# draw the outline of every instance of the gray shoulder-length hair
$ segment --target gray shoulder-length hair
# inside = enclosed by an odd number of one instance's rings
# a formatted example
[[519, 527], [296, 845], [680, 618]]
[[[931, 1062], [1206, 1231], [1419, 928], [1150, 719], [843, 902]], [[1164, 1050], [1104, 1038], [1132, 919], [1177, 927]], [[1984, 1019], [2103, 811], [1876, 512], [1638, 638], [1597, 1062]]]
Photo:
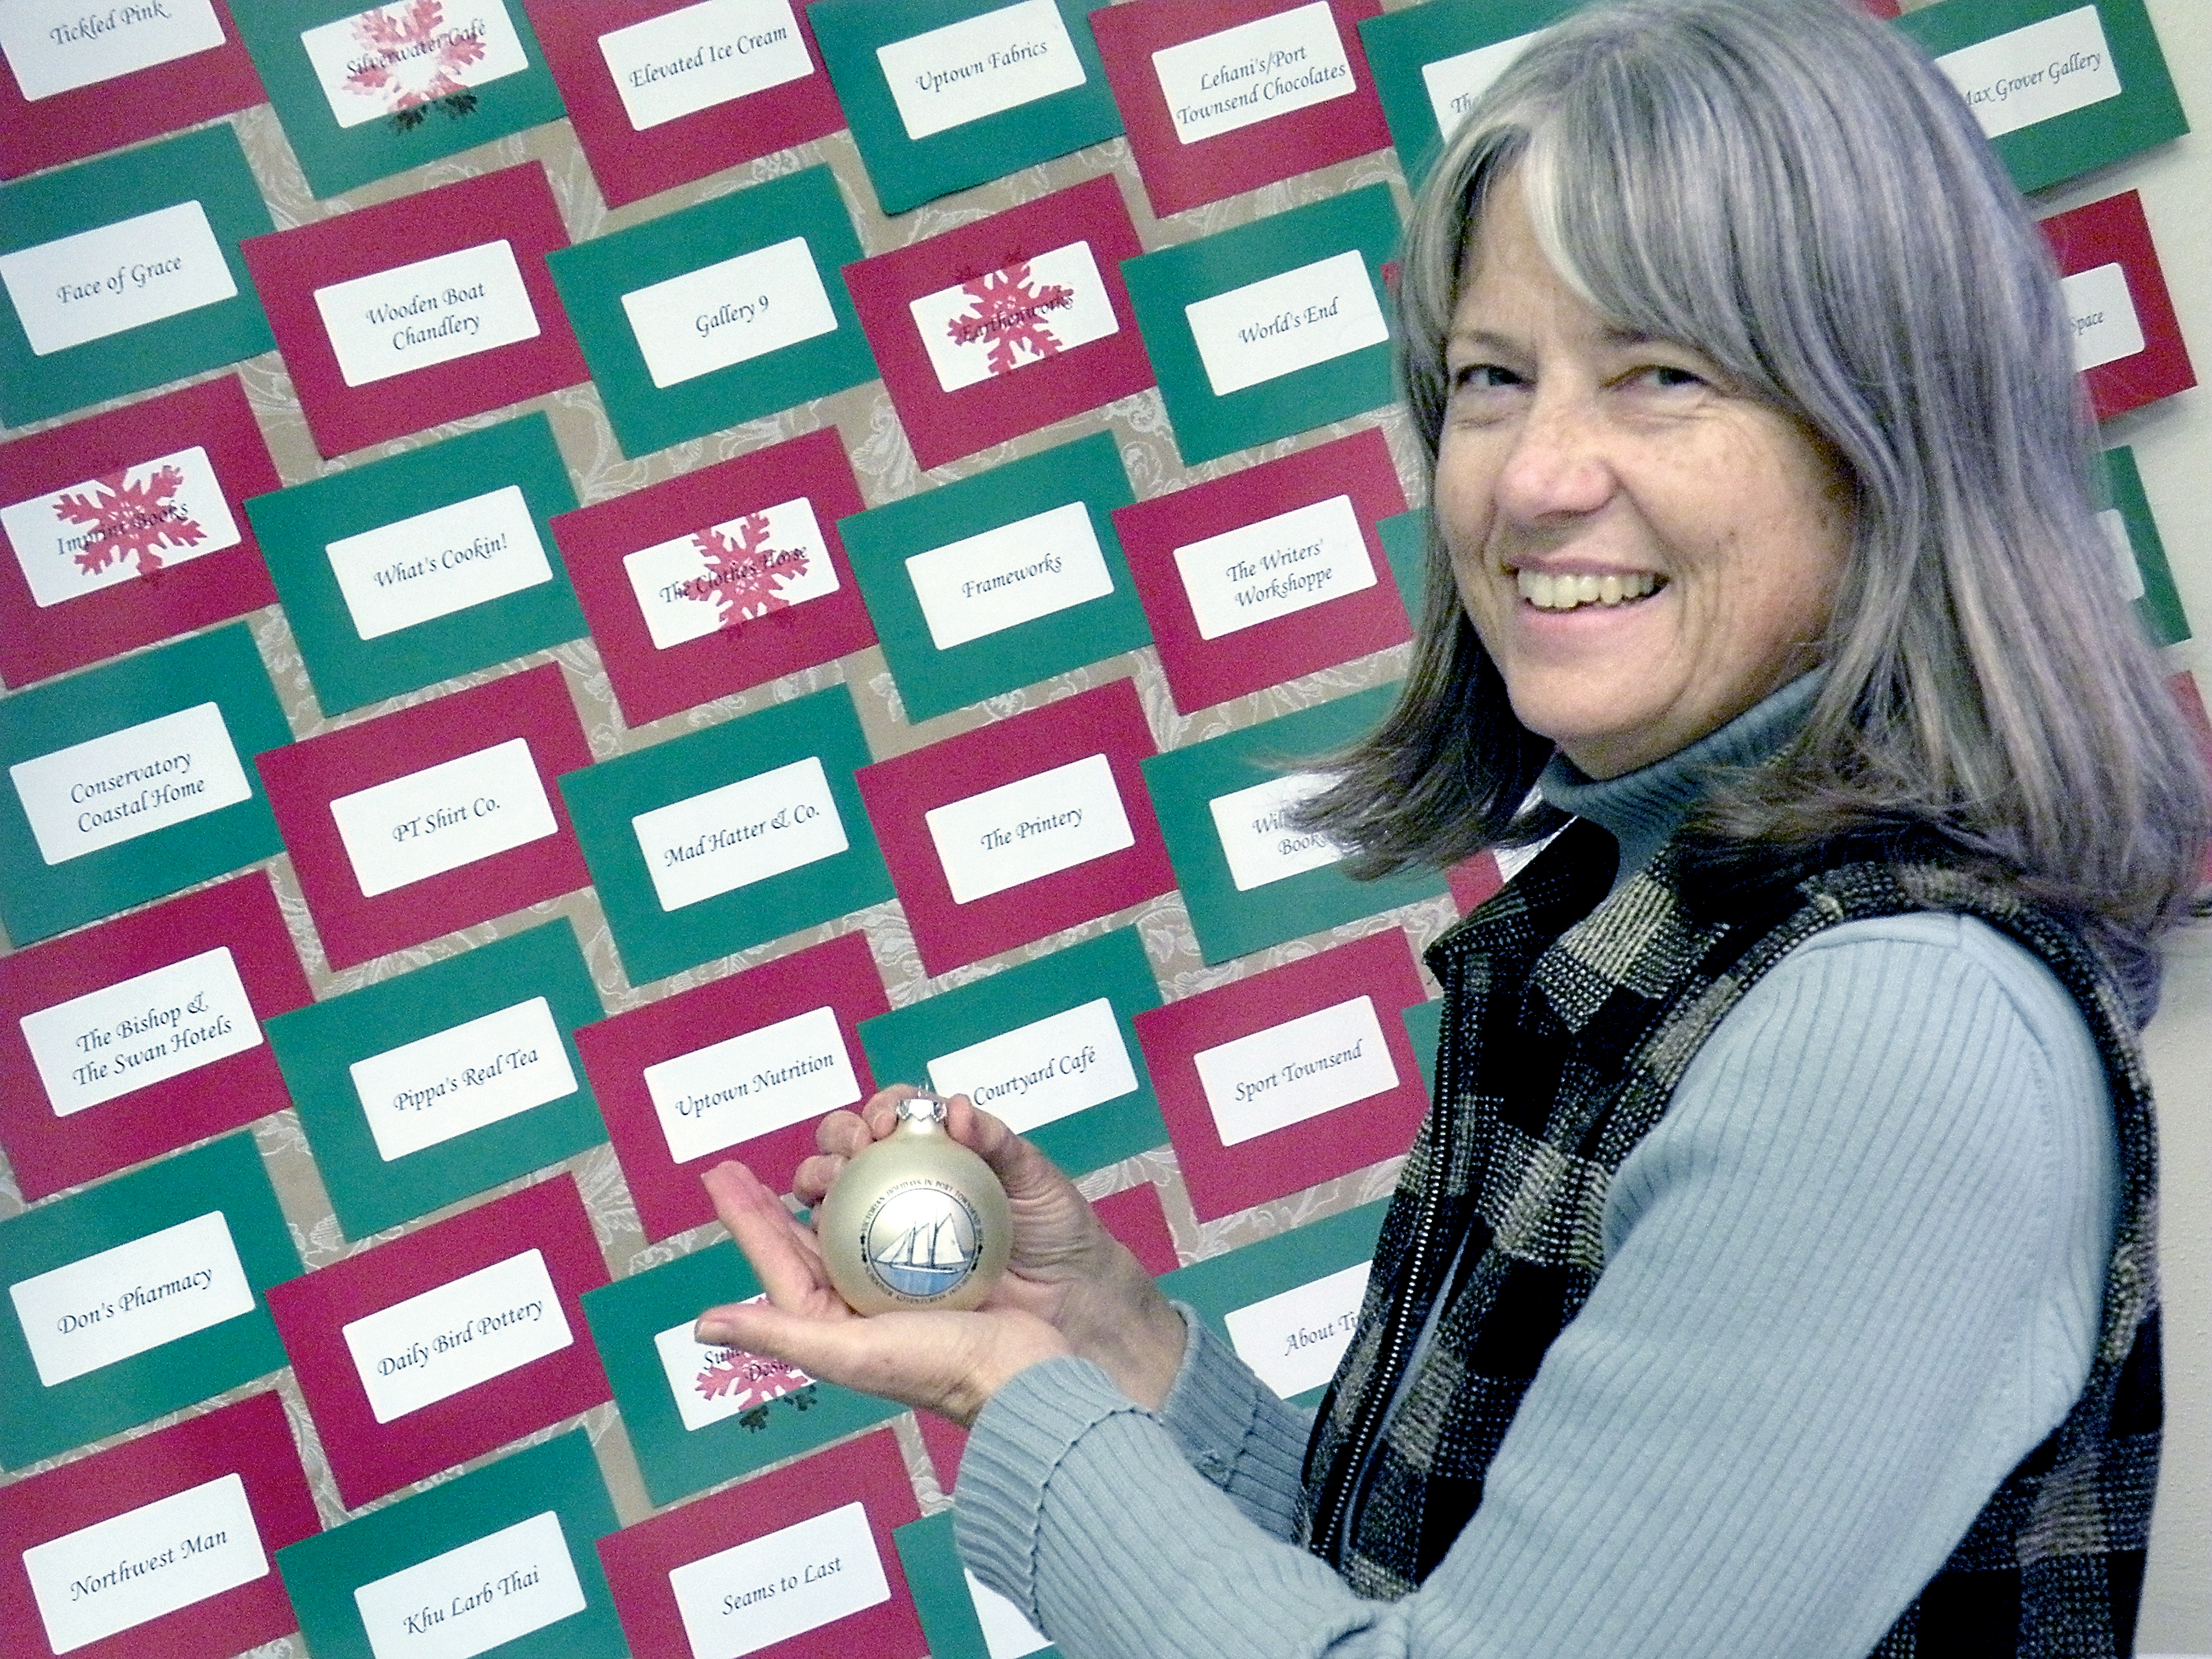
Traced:
[[[1928, 824], [2081, 924], [2138, 973], [2149, 939], [2190, 911], [2207, 844], [2207, 787], [2188, 731], [2118, 586], [2092, 497], [2095, 439], [2048, 249], [1960, 95], [1911, 44], [1849, 0], [1613, 0], [1540, 34], [1476, 104], [1426, 181], [1406, 234], [1398, 291], [1405, 390], [1432, 467], [1449, 391], [1443, 355], [1467, 244], [1498, 181], [1517, 175], [1537, 239], [1565, 280], [1608, 320], [1638, 334], [1684, 343], [1832, 445], [1856, 480], [1857, 529], [1822, 651], [1827, 672], [1807, 725], [1778, 763], [1726, 778], [1692, 828], [1715, 842], [1807, 848], [1857, 828]], [[1407, 682], [1384, 726], [1332, 763], [1344, 775], [1300, 816], [1347, 848], [1355, 875], [1455, 861], [1486, 847], [1529, 842], [1561, 820], [1522, 805], [1553, 745], [1522, 727], [1454, 591], [1449, 559], [1431, 532], [1422, 617]]]

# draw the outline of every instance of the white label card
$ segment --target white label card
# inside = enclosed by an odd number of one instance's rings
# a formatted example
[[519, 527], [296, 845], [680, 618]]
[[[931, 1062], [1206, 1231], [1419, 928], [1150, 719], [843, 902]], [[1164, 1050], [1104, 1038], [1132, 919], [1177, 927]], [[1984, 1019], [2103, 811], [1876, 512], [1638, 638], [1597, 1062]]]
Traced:
[[1287, 821], [1292, 810], [1327, 788], [1336, 780], [1327, 774], [1291, 774], [1210, 800], [1209, 807], [1234, 885], [1241, 892], [1303, 872], [1338, 863], [1345, 854], [1323, 835], [1291, 830]]
[[46, 607], [235, 546], [243, 539], [204, 447], [195, 446], [0, 508], [0, 521], [36, 604]]
[[542, 331], [511, 244], [502, 239], [314, 289], [313, 297], [346, 386], [358, 386], [536, 337]]
[[654, 647], [662, 651], [769, 613], [838, 592], [841, 585], [811, 500], [801, 496], [631, 553], [623, 557], [625, 573]]
[[0, 46], [26, 102], [32, 102], [221, 46], [225, 38], [210, 0], [136, 0], [100, 8], [81, 0], [10, 0], [0, 11]]
[[[701, 1344], [694, 1339], [691, 1322], [655, 1334], [655, 1351], [685, 1431], [695, 1431], [758, 1407], [811, 1384], [813, 1378], [781, 1360], [730, 1348]], [[748, 1303], [765, 1301], [765, 1293], [747, 1299]]]
[[252, 792], [217, 704], [210, 701], [10, 766], [9, 775], [44, 860], [51, 866], [158, 831], [251, 799]]
[[857, 1103], [862, 1095], [833, 1008], [825, 1006], [650, 1066], [641, 1073], [674, 1163], [687, 1164], [733, 1145]]
[[1102, 752], [931, 810], [924, 818], [956, 902], [966, 903], [1135, 845], [1134, 837], [1107, 757]]
[[550, 581], [553, 573], [520, 487], [511, 485], [328, 544], [326, 552], [356, 631], [364, 641]]
[[1280, 1397], [1287, 1399], [1329, 1382], [1354, 1331], [1372, 1262], [1362, 1262], [1225, 1315], [1224, 1322], [1237, 1355]]
[[2075, 366], [2080, 373], [2141, 353], [2146, 343], [2123, 265], [2114, 261], [2062, 280], [2062, 295], [2069, 311], [2074, 336]]
[[42, 356], [235, 297], [239, 289], [201, 203], [190, 200], [0, 256], [0, 284], [4, 284], [33, 354]]
[[384, 1424], [569, 1346], [574, 1339], [541, 1251], [536, 1247], [342, 1326], [342, 1333], [377, 1423]]
[[339, 127], [351, 128], [528, 70], [531, 64], [503, 0], [459, 0], [449, 7], [393, 1], [306, 31], [298, 37]]
[[223, 945], [23, 1016], [19, 1024], [55, 1117], [65, 1117], [263, 1044], [263, 1036], [230, 949]]
[[2107, 508], [2097, 514], [2098, 521], [2113, 552], [2115, 583], [2123, 600], [2131, 603], [2143, 597], [2147, 590], [2124, 516], [2118, 509]]
[[587, 1606], [556, 1511], [547, 1510], [355, 1589], [355, 1601], [374, 1659], [469, 1659], [582, 1611]]
[[663, 389], [835, 331], [838, 324], [823, 278], [805, 238], [799, 235], [623, 295], [622, 304], [653, 385]]
[[1389, 340], [1389, 331], [1360, 252], [1350, 250], [1188, 305], [1185, 315], [1214, 393], [1218, 398]]
[[736, 1659], [888, 1601], [890, 1592], [864, 1505], [856, 1500], [824, 1514], [673, 1569], [668, 1577], [695, 1659]]
[[270, 1569], [240, 1476], [233, 1472], [22, 1551], [21, 1558], [52, 1652], [62, 1655], [265, 1576]]
[[1449, 141], [1474, 103], [1536, 38], [1538, 31], [1496, 42], [1421, 65], [1423, 82], [1440, 133]]
[[558, 827], [526, 738], [517, 738], [332, 800], [330, 807], [363, 896], [371, 897], [557, 833]]
[[876, 56], [909, 138], [915, 141], [1083, 85], [1087, 75], [1053, 0], [1021, 1], [880, 47]]
[[1187, 145], [1355, 93], [1357, 85], [1328, 0], [1315, 2], [1155, 52], [1152, 61], [1178, 138]]
[[2097, 8], [2093, 3], [1960, 49], [1934, 60], [1966, 100], [1988, 137], [1993, 139], [2120, 94], [2123, 89]]
[[1174, 556], [1202, 638], [1209, 641], [1376, 586], [1377, 579], [1353, 504], [1346, 495], [1283, 513], [1176, 549]]
[[1231, 1146], [1395, 1088], [1399, 1080], [1370, 997], [1363, 995], [1195, 1054], [1194, 1062], [1224, 1147]]
[[355, 1062], [349, 1067], [350, 1079], [381, 1158], [387, 1163], [576, 1092], [576, 1081], [549, 1003], [541, 995]]
[[1137, 1079], [1110, 1000], [1100, 998], [931, 1060], [927, 1067], [933, 1091], [948, 1097], [963, 1092], [1020, 1134], [1137, 1090]]
[[955, 392], [1119, 332], [1120, 325], [1089, 242], [1075, 242], [913, 300], [908, 307], [943, 391]]
[[788, 0], [702, 0], [599, 36], [599, 46], [633, 129], [641, 131], [811, 75], [813, 66]]
[[986, 1585], [964, 1569], [963, 1573], [984, 1639], [988, 1659], [1023, 1659], [1051, 1645], [1051, 1640], [1030, 1624], [1015, 1604]]
[[224, 1213], [215, 1210], [11, 1285], [9, 1293], [41, 1382], [50, 1388], [252, 1311], [255, 1303]]
[[820, 758], [811, 757], [635, 817], [633, 828], [662, 908], [669, 912], [845, 852], [850, 845]]
[[1085, 502], [1071, 502], [909, 557], [905, 565], [936, 648], [942, 651], [1112, 593], [1113, 580]]

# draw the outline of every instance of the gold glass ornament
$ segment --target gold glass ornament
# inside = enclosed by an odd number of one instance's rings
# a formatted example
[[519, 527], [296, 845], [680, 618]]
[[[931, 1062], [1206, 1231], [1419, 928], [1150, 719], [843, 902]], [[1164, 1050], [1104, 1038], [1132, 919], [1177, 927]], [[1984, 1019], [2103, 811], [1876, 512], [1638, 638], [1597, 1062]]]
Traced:
[[817, 1231], [832, 1283], [848, 1304], [865, 1316], [904, 1309], [969, 1309], [981, 1303], [1002, 1275], [1010, 1253], [1012, 1218], [1003, 1187], [983, 1160], [945, 1132], [945, 1103], [925, 1093], [900, 1102], [895, 1132], [852, 1158], [823, 1200], [817, 1214]]

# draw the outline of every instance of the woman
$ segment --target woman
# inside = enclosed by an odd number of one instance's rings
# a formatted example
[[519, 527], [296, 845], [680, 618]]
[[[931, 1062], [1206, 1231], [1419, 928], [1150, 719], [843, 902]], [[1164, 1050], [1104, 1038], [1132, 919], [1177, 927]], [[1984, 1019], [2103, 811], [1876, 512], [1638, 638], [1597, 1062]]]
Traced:
[[[1311, 815], [1371, 872], [1560, 833], [1511, 886], [1431, 951], [1447, 998], [1436, 1099], [1384, 1227], [1358, 1334], [1312, 1425], [1173, 1310], [1035, 1150], [962, 1100], [950, 1127], [999, 1170], [1017, 1209], [1016, 1270], [982, 1311], [854, 1318], [828, 1290], [812, 1239], [737, 1164], [708, 1182], [772, 1303], [707, 1314], [700, 1334], [973, 1423], [957, 1510], [964, 1558], [1072, 1654], [1726, 1655], [2128, 1651], [2156, 1452], [2149, 1103], [2132, 1040], [2155, 994], [2154, 936], [2186, 915], [2205, 843], [2205, 789], [2154, 664], [2114, 592], [2086, 487], [2091, 443], [2054, 276], [2035, 228], [1956, 94], [1901, 39], [1843, 0], [1624, 0], [1581, 14], [1534, 43], [1474, 108], [1415, 207], [1400, 288], [1408, 398], [1435, 466], [1430, 603], [1401, 703]], [[817, 1198], [848, 1155], [888, 1129], [897, 1089], [825, 1122], [798, 1195]]]

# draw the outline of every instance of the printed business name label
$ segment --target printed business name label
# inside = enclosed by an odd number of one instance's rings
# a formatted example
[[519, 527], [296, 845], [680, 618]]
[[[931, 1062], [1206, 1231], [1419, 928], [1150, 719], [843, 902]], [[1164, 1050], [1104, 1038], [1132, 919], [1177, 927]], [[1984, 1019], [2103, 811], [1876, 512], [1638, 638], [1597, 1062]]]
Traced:
[[1120, 326], [1090, 243], [1079, 240], [913, 300], [908, 307], [941, 388], [949, 394], [1119, 332]]
[[517, 738], [332, 800], [329, 805], [363, 897], [372, 897], [555, 834], [558, 827], [526, 738]]
[[672, 1569], [668, 1576], [694, 1659], [736, 1659], [888, 1601], [891, 1593], [863, 1504], [857, 1500], [813, 1518]]
[[1099, 753], [931, 810], [924, 816], [955, 902], [966, 903], [1135, 845], [1134, 837], [1106, 755]]
[[933, 1059], [927, 1067], [933, 1091], [945, 1097], [966, 1092], [976, 1106], [1000, 1118], [1019, 1134], [1137, 1090], [1137, 1079], [1110, 1000], [1100, 998]]
[[633, 828], [663, 911], [672, 911], [845, 852], [850, 845], [819, 757], [810, 757], [633, 817]]
[[[766, 1406], [775, 1400], [812, 1385], [812, 1377], [781, 1360], [735, 1349], [699, 1343], [692, 1335], [693, 1323], [687, 1322], [655, 1334], [655, 1351], [685, 1431], [695, 1431]], [[756, 1303], [767, 1299], [763, 1294], [745, 1300]]]
[[1389, 340], [1389, 331], [1360, 252], [1349, 250], [1188, 305], [1185, 314], [1213, 392], [1219, 398]]
[[633, 130], [641, 131], [811, 75], [813, 66], [788, 0], [702, 0], [601, 35], [597, 41]]
[[988, 1659], [1024, 1659], [1051, 1645], [1051, 1639], [1036, 1628], [1011, 1601], [988, 1587], [963, 1568], [963, 1574], [984, 1639]]
[[441, 99], [448, 99], [531, 67], [503, 0], [481, 0], [448, 17], [439, 4], [422, 4], [382, 5], [304, 31], [299, 40], [338, 125], [346, 130]]
[[2093, 3], [1938, 57], [1934, 62], [1960, 91], [1990, 140], [2120, 94], [2123, 88], [2097, 7]]
[[341, 1330], [376, 1422], [382, 1425], [569, 1346], [574, 1339], [541, 1251], [534, 1248], [347, 1323]]
[[252, 792], [216, 702], [207, 702], [10, 766], [9, 775], [45, 862], [52, 866], [161, 830], [251, 799]]
[[2146, 341], [2122, 264], [2115, 261], [2062, 279], [2062, 296], [2069, 312], [2074, 339], [2075, 367], [2083, 374], [2104, 364], [2135, 356], [2144, 349]]
[[1310, 3], [1154, 52], [1152, 60], [1177, 138], [1187, 145], [1281, 115], [1350, 95], [1358, 90], [1328, 0]]
[[915, 141], [1085, 84], [1086, 73], [1056, 6], [1049, 0], [1023, 1], [878, 47], [876, 55], [908, 137]]
[[24, 1550], [21, 1557], [52, 1651], [60, 1656], [264, 1577], [270, 1569], [240, 1476], [234, 1472]]
[[112, 4], [104, 11], [88, 8], [83, 0], [13, 0], [0, 10], [0, 45], [25, 102], [33, 102], [222, 46], [223, 29], [209, 0], [135, 0], [134, 3]]
[[1195, 1054], [1194, 1062], [1223, 1146], [1231, 1146], [1393, 1089], [1399, 1080], [1370, 996], [1362, 995]]
[[1241, 892], [1340, 862], [1344, 852], [1323, 835], [1293, 829], [1288, 821], [1293, 810], [1331, 786], [1335, 780], [1330, 774], [1287, 775], [1211, 800], [1209, 807], [1235, 888]]
[[1448, 142], [1476, 101], [1537, 37], [1538, 30], [1423, 64], [1420, 73], [1439, 131]]
[[33, 353], [42, 356], [235, 297], [239, 290], [203, 205], [193, 199], [0, 256], [0, 285], [4, 285]]
[[551, 568], [521, 488], [511, 485], [330, 543], [326, 552], [356, 632], [364, 641], [552, 580]]
[[834, 1010], [825, 1006], [647, 1066], [641, 1074], [674, 1163], [685, 1164], [738, 1143], [856, 1103], [861, 1094]]
[[263, 1036], [230, 949], [223, 945], [23, 1016], [18, 1023], [55, 1116], [65, 1118], [112, 1099], [262, 1045]]
[[1377, 579], [1356, 511], [1348, 495], [1338, 495], [1177, 548], [1174, 556], [1202, 638], [1209, 641], [1376, 586]]
[[541, 995], [352, 1063], [349, 1073], [381, 1158], [390, 1162], [575, 1092], [577, 1085], [548, 1000]]
[[1111, 594], [1113, 583], [1086, 505], [1077, 501], [908, 557], [905, 566], [936, 648], [943, 650]]
[[2117, 589], [2124, 600], [2131, 603], [2142, 598], [2147, 589], [2124, 515], [2117, 508], [2107, 508], [2098, 513], [2097, 519], [2114, 556], [2114, 574]]
[[224, 1213], [216, 1210], [11, 1285], [9, 1293], [41, 1382], [48, 1389], [253, 1310], [255, 1303]]
[[36, 605], [47, 607], [237, 545], [243, 539], [204, 447], [195, 446], [0, 508], [0, 521]]
[[664, 650], [838, 591], [841, 586], [811, 500], [802, 496], [629, 553], [623, 560], [625, 572], [655, 649]]
[[374, 1659], [469, 1659], [582, 1611], [587, 1605], [556, 1510], [547, 1510], [355, 1589], [354, 1599]]
[[314, 289], [313, 297], [344, 382], [355, 387], [536, 337], [542, 332], [511, 243], [501, 239]]
[[1226, 1314], [1224, 1321], [1236, 1352], [1273, 1391], [1287, 1399], [1330, 1382], [1355, 1329], [1372, 1262], [1362, 1262]]
[[838, 324], [823, 278], [805, 236], [797, 236], [623, 295], [623, 306], [654, 386], [664, 389], [835, 331]]

